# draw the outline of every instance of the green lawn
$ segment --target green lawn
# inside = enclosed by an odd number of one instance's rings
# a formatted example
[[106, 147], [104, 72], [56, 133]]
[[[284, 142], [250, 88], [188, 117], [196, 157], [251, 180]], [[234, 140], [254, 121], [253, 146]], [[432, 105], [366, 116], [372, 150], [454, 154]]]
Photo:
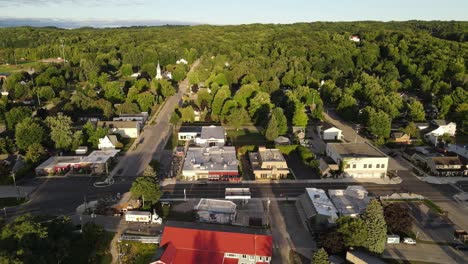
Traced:
[[178, 140], [177, 133], [175, 133], [171, 132], [171, 135], [166, 145], [165, 144], [165, 149], [168, 150], [172, 150], [176, 147], [178, 146]]
[[122, 259], [122, 263], [143, 264], [151, 263], [150, 262], [158, 247], [157, 244], [149, 244], [132, 241], [122, 241], [119, 245], [121, 253], [123, 254]]
[[4, 64], [0, 65], [0, 73], [11, 73], [19, 71], [27, 71], [31, 69], [32, 68], [37, 68], [37, 62], [19, 62], [18, 60], [18, 65], [13, 64], [7, 65]]
[[231, 141], [234, 146], [255, 145], [271, 145], [271, 144], [264, 136], [264, 135], [257, 131], [251, 131], [247, 129], [242, 129], [238, 130], [227, 130], [227, 135], [228, 141]]
[[433, 202], [431, 200], [425, 199], [424, 201], [425, 205], [432, 209], [435, 212], [439, 214], [443, 214], [443, 210], [437, 205]]

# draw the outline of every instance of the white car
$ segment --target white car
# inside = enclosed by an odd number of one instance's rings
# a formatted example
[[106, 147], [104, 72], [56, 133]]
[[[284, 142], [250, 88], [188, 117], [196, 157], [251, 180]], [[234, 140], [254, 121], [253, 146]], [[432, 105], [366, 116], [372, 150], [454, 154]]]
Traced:
[[415, 240], [411, 238], [404, 238], [403, 243], [412, 245], [416, 245], [416, 240]]

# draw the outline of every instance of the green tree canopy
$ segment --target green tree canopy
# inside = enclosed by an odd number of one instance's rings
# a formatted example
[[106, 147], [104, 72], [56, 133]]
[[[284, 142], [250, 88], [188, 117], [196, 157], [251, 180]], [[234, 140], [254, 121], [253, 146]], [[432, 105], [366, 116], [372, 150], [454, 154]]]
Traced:
[[16, 144], [19, 149], [26, 151], [31, 145], [36, 144], [40, 144], [44, 139], [45, 134], [44, 130], [41, 125], [35, 122], [32, 118], [27, 118], [16, 125], [15, 134]]
[[142, 198], [148, 206], [155, 204], [158, 201], [162, 194], [162, 192], [159, 187], [159, 185], [155, 178], [151, 177], [138, 177], [132, 184], [130, 190], [132, 197], [137, 198]]
[[55, 143], [55, 148], [60, 149], [67, 150], [71, 148], [73, 140], [73, 136], [72, 127], [73, 123], [70, 117], [60, 114], [56, 116], [48, 116], [45, 121], [50, 130], [50, 136], [51, 140]]
[[274, 115], [271, 115], [270, 120], [269, 120], [265, 134], [265, 136], [268, 140], [272, 141], [276, 139], [278, 136], [278, 125], [276, 119]]
[[387, 226], [385, 221], [384, 212], [382, 206], [378, 200], [372, 199], [369, 203], [362, 217], [363, 220], [367, 229], [367, 238], [364, 245], [369, 251], [375, 253], [380, 254], [384, 251], [385, 247], [386, 240], [387, 234]]
[[319, 250], [314, 253], [312, 257], [311, 264], [329, 264], [328, 255], [326, 251], [322, 248], [319, 249]]

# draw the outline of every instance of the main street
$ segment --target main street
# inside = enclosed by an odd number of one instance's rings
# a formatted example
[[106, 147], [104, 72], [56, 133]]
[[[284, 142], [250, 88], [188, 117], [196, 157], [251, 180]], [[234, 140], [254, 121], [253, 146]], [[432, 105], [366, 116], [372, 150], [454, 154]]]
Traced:
[[[188, 77], [179, 83], [179, 87], [177, 93], [166, 100], [166, 101], [153, 121], [146, 126], [137, 140], [138, 140], [135, 150], [130, 150], [123, 156], [118, 164], [111, 173], [111, 176], [126, 176], [136, 177], [140, 175], [148, 164], [153, 159], [154, 155], [163, 150], [171, 134], [173, 125], [169, 122], [171, 116], [174, 111], [175, 106], [181, 106], [183, 94], [187, 91], [188, 85]], [[191, 67], [190, 71], [197, 67], [200, 61], [196, 60]], [[151, 124], [155, 122], [155, 126]]]

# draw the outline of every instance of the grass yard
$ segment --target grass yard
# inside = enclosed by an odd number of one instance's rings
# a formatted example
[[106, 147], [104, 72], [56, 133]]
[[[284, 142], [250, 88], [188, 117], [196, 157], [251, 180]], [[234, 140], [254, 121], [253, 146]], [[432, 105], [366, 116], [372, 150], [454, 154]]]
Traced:
[[166, 145], [165, 144], [165, 149], [168, 150], [172, 150], [178, 146], [178, 140], [177, 133], [171, 132], [171, 135]]
[[21, 71], [27, 71], [31, 69], [32, 68], [37, 68], [37, 62], [18, 62], [18, 64], [17, 65], [13, 64], [8, 65], [4, 64], [0, 65], [0, 73], [11, 73]]
[[157, 244], [149, 244], [132, 241], [123, 241], [119, 244], [120, 250], [122, 254], [122, 263], [143, 264], [150, 263], [152, 258], [155, 253], [157, 248], [158, 248]]
[[238, 146], [251, 145], [262, 145], [269, 146], [273, 144], [267, 140], [264, 136], [264, 135], [257, 131], [251, 131], [247, 129], [241, 129], [237, 131], [235, 130], [227, 130], [227, 135], [228, 141], [232, 142], [232, 145], [238, 147]]
[[425, 205], [432, 209], [435, 213], [439, 214], [443, 214], [444, 212], [440, 207], [430, 200], [426, 199], [425, 198], [424, 203]]

